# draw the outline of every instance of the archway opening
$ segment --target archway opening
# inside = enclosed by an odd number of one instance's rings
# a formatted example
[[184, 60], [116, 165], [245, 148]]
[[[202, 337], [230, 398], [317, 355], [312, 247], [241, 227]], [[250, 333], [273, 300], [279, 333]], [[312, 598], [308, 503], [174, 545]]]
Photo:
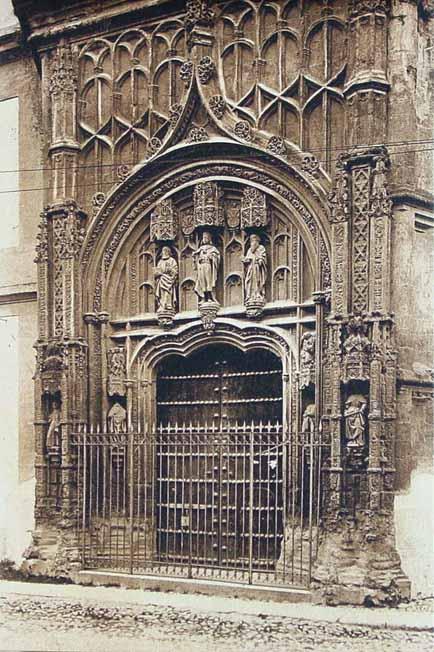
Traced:
[[264, 349], [256, 349], [245, 352], [226, 344], [210, 344], [187, 357], [169, 356], [159, 366], [157, 376], [157, 413], [159, 421], [156, 436], [155, 477], [156, 545], [158, 557], [163, 562], [218, 569], [225, 577], [248, 573], [252, 582], [255, 575], [274, 570], [280, 554], [283, 535], [284, 469], [286, 464], [282, 432], [282, 362], [272, 353]]

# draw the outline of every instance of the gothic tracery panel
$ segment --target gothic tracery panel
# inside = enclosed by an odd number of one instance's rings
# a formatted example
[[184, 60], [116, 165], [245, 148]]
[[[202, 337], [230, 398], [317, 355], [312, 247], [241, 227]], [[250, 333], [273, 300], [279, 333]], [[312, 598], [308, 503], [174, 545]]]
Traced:
[[227, 100], [239, 117], [264, 130], [287, 139], [302, 149], [315, 151], [329, 173], [334, 167], [334, 155], [325, 149], [342, 144], [344, 135], [342, 130], [343, 86], [345, 79], [345, 33], [346, 3], [337, 2], [325, 9], [324, 3], [314, 0], [308, 3], [295, 0], [285, 3], [262, 2], [257, 3], [245, 0], [241, 2], [233, 2], [223, 6], [218, 23], [218, 57], [221, 61], [221, 74]]
[[82, 205], [86, 207], [90, 197], [99, 191], [107, 192], [134, 165], [145, 157], [150, 140], [155, 136], [160, 138], [168, 128], [171, 107], [179, 102], [183, 89], [179, 70], [186, 56], [183, 23], [179, 20], [166, 21], [155, 27], [129, 29], [125, 32], [110, 37], [94, 39], [83, 46], [79, 55], [79, 96], [78, 113], [79, 139], [82, 150], [80, 163], [86, 171], [81, 184]]

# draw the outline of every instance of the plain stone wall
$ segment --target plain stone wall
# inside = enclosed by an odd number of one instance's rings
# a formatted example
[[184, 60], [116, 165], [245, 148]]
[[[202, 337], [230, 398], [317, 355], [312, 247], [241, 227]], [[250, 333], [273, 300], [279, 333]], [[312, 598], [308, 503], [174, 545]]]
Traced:
[[425, 217], [420, 210], [410, 206], [403, 205], [395, 209], [392, 230], [392, 310], [395, 315], [398, 350], [399, 381], [397, 401], [396, 460], [396, 478], [395, 519], [397, 549], [401, 557], [403, 568], [411, 581], [413, 594], [434, 595], [434, 474], [433, 465], [434, 441], [432, 389], [430, 385], [434, 363], [433, 328], [434, 300], [433, 296], [434, 260], [434, 228], [420, 229], [416, 223]]
[[407, 493], [395, 497], [395, 518], [396, 546], [401, 558], [403, 570], [412, 582], [412, 597], [420, 594], [424, 596], [434, 596], [434, 474], [420, 470], [415, 470], [411, 476], [410, 488]]
[[[0, 51], [0, 101], [15, 97], [18, 101], [18, 125], [19, 167], [21, 171], [17, 181], [12, 174], [9, 179], [10, 190], [19, 189], [19, 215], [16, 246], [3, 247], [0, 234], [0, 319], [15, 320], [17, 329], [16, 335], [8, 343], [7, 366], [3, 357], [0, 362], [4, 366], [0, 389], [3, 399], [1, 403], [3, 409], [0, 415], [0, 468], [2, 472], [0, 506], [0, 559], [8, 558], [18, 562], [30, 541], [30, 532], [34, 526], [34, 422], [33, 376], [35, 368], [35, 353], [33, 347], [37, 337], [36, 268], [34, 262], [37, 227], [43, 205], [43, 185], [42, 172], [44, 157], [41, 123], [40, 92], [39, 79], [35, 65], [30, 55], [21, 52], [17, 59], [12, 52]], [[2, 213], [14, 204], [7, 201], [8, 195], [3, 195]], [[0, 169], [5, 168], [7, 161], [1, 160]]]

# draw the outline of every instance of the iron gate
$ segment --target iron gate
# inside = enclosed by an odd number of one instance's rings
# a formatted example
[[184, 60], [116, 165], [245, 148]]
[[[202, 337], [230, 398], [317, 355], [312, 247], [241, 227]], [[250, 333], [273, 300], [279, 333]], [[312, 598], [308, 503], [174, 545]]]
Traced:
[[144, 432], [112, 433], [83, 429], [73, 434], [77, 473], [77, 531], [84, 569], [107, 569], [127, 572], [218, 579], [256, 584], [309, 585], [312, 565], [316, 553], [321, 501], [321, 436], [312, 432], [293, 436], [284, 432], [280, 423], [250, 423], [219, 425], [166, 425]]

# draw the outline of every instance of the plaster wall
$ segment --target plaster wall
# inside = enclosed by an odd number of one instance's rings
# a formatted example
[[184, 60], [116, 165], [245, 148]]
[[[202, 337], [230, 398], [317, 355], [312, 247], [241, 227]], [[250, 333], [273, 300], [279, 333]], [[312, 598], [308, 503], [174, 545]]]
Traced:
[[396, 542], [404, 570], [411, 581], [413, 594], [434, 595], [434, 531], [433, 410], [432, 393], [429, 384], [432, 379], [433, 359], [433, 337], [432, 318], [434, 307], [432, 278], [434, 273], [434, 228], [423, 226], [424, 218], [419, 211], [409, 206], [401, 206], [394, 214], [392, 234], [392, 308], [397, 323], [399, 378], [397, 409], [396, 455], [396, 483], [395, 512]]
[[21, 51], [18, 59], [16, 53], [0, 53], [0, 101], [15, 98], [18, 112], [18, 159], [13, 166], [3, 156], [0, 169], [19, 169], [19, 173], [9, 174], [2, 182], [2, 191], [11, 190], [2, 194], [1, 211], [4, 216], [9, 209], [11, 219], [16, 208], [12, 205], [17, 201], [18, 217], [13, 246], [4, 246], [11, 244], [11, 237], [3, 242], [0, 234], [0, 356], [1, 381], [0, 386], [0, 463], [1, 467], [0, 518], [0, 557], [18, 561], [30, 541], [30, 532], [34, 526], [34, 422], [33, 377], [35, 365], [34, 345], [37, 336], [36, 267], [33, 261], [37, 228], [43, 204], [42, 178], [43, 158], [39, 98], [39, 80], [36, 67], [31, 57]]
[[36, 303], [32, 302], [0, 307], [0, 358], [2, 362], [0, 369], [0, 409], [2, 416], [0, 423], [0, 559], [9, 559], [19, 561], [24, 550], [30, 542], [30, 532], [34, 526], [33, 512], [34, 508], [34, 451], [32, 377], [34, 366], [34, 354], [32, 346], [36, 338]]

